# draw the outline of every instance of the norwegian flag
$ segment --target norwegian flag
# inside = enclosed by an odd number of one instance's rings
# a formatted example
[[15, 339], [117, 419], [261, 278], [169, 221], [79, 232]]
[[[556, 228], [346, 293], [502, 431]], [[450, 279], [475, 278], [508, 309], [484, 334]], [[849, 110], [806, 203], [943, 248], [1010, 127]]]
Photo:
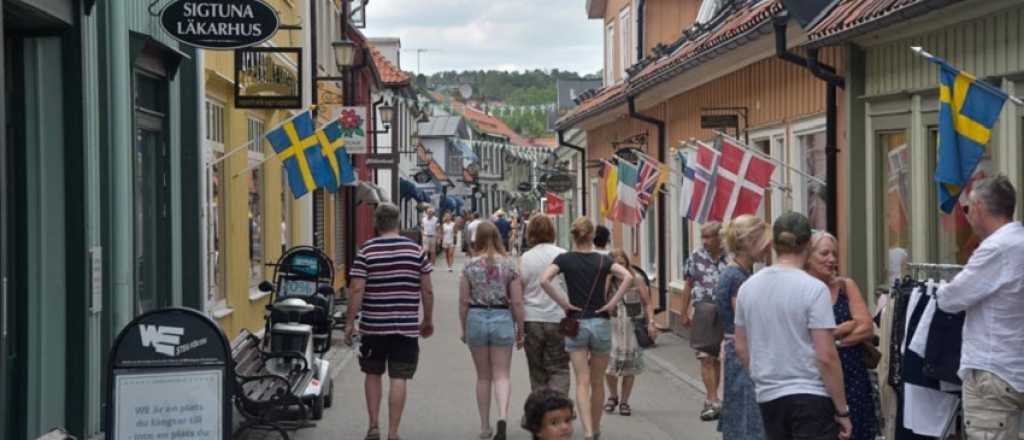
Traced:
[[773, 163], [750, 152], [748, 148], [727, 137], [720, 137], [721, 149], [721, 161], [715, 176], [715, 188], [707, 218], [713, 221], [727, 221], [745, 214], [755, 214], [761, 203], [775, 168]]
[[636, 189], [638, 194], [638, 198], [641, 205], [641, 216], [646, 218], [646, 212], [650, 204], [653, 200], [660, 174], [658, 166], [641, 157], [638, 177], [638, 181]]
[[683, 186], [681, 193], [681, 206], [689, 207], [683, 212], [685, 218], [701, 223], [706, 221], [711, 197], [714, 193], [714, 177], [719, 166], [720, 153], [711, 146], [698, 141], [696, 152], [690, 152], [682, 158]]

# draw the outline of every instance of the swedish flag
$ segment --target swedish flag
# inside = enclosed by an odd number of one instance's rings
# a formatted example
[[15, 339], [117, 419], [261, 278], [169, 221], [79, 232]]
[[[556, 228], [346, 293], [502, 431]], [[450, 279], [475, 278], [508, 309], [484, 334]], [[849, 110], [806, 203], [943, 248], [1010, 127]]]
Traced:
[[298, 198], [319, 187], [325, 187], [333, 190], [337, 185], [334, 175], [327, 161], [322, 154], [322, 145], [314, 129], [314, 124], [310, 111], [307, 110], [287, 121], [277, 128], [267, 133], [266, 138], [271, 144], [279, 159], [283, 162], [294, 197]]
[[[351, 160], [344, 146], [340, 121], [335, 120], [317, 131], [317, 136], [321, 145], [323, 145], [323, 154], [329, 164], [336, 182], [340, 183], [340, 185], [347, 185], [351, 186], [357, 184], [357, 179], [355, 175]], [[330, 190], [333, 192], [338, 188], [336, 187]]]
[[935, 174], [935, 180], [938, 186], [938, 203], [943, 212], [950, 213], [958, 201], [962, 190], [968, 183], [983, 155], [985, 147], [991, 138], [992, 128], [996, 122], [1007, 98], [1006, 94], [992, 86], [979, 81], [971, 75], [953, 67], [940, 58], [933, 56], [929, 59], [939, 65], [940, 87], [939, 137], [938, 146], [938, 162]]

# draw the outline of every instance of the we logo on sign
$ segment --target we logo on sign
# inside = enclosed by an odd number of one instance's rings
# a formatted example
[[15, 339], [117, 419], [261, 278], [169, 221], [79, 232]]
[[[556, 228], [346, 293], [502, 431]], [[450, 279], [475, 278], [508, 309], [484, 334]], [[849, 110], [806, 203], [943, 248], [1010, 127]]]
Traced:
[[175, 354], [175, 349], [180, 343], [181, 336], [184, 334], [184, 328], [180, 327], [149, 325], [139, 325], [142, 347], [153, 347], [156, 352], [162, 354], [173, 357]]

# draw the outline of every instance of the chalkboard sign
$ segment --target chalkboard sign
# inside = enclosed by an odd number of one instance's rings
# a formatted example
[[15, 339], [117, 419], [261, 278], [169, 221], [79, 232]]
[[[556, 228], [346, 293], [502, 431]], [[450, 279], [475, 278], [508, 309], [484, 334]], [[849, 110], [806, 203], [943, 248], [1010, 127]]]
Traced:
[[232, 49], [255, 46], [271, 38], [279, 28], [279, 18], [275, 9], [261, 0], [177, 0], [167, 5], [161, 12], [161, 23], [165, 31], [175, 39], [185, 44], [204, 49]]
[[172, 308], [149, 312], [137, 317], [119, 333], [109, 354], [108, 379], [108, 396], [105, 415], [108, 440], [230, 440], [232, 421], [231, 399], [234, 379], [230, 346], [224, 334], [215, 322], [198, 311], [181, 308]]

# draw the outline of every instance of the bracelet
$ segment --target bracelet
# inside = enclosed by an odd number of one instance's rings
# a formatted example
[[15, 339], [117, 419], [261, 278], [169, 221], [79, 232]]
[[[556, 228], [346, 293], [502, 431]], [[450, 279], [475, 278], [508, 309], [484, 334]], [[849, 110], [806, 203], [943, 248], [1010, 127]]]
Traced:
[[845, 412], [843, 413], [837, 413], [835, 417], [840, 418], [850, 418], [850, 414], [849, 412]]

